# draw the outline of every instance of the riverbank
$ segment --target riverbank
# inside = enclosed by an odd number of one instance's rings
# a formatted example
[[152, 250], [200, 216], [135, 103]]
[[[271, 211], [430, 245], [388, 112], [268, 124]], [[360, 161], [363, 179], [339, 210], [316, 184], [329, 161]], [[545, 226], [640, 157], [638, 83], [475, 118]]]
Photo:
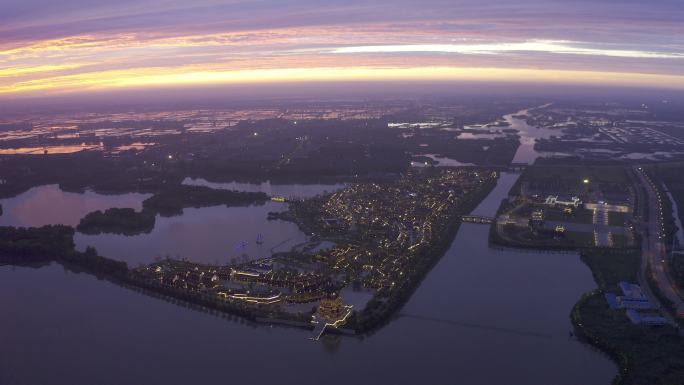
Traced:
[[[34, 365], [43, 365], [42, 374], [62, 372], [77, 373], [83, 362], [97, 374], [110, 370], [112, 357], [130, 370], [125, 371], [126, 380], [135, 382], [147, 374], [152, 382], [161, 377], [171, 384], [192, 382], [189, 369], [208, 381], [223, 377], [228, 368], [237, 381], [267, 383], [273, 379], [262, 370], [264, 361], [276, 366], [279, 381], [286, 375], [286, 382], [347, 384], [381, 377], [392, 384], [415, 384], [426, 380], [424, 373], [430, 373], [432, 378], [451, 378], [456, 371], [464, 384], [519, 382], [532, 384], [585, 385], [606, 385], [616, 373], [616, 365], [597, 351], [567, 337], [571, 324], [567, 313], [580, 295], [595, 286], [588, 269], [573, 256], [502, 252], [487, 247], [487, 226], [463, 224], [446, 254], [442, 256], [404, 306], [381, 328], [356, 338], [328, 335], [315, 344], [307, 338], [311, 333], [306, 329], [277, 324], [251, 322], [245, 318], [131, 286], [96, 279], [90, 274], [65, 274], [61, 265], [54, 264], [38, 269], [5, 267], [3, 278], [5, 301], [11, 305], [7, 346], [14, 361], [5, 362], [5, 372], [32, 383], [49, 384], [48, 379], [31, 377]], [[495, 189], [473, 213], [490, 217], [517, 174], [502, 174]], [[261, 351], [257, 360], [253, 354], [235, 355], [226, 363], [224, 349], [252, 351], [256, 345]], [[165, 357], [164, 363], [150, 373], [150, 361], [144, 357]], [[59, 362], [40, 360], [34, 356], [35, 351], [62, 358]], [[284, 355], [297, 356], [297, 360], [284, 364], [280, 358]], [[39, 321], [49, 314], [56, 321], [46, 326]], [[377, 354], [384, 354], [388, 360], [377, 361]], [[310, 376], [300, 377], [313, 368], [317, 368]], [[200, 351], [204, 354], [187, 355], [187, 351]], [[121, 330], [125, 330], [127, 338], [121, 339]], [[332, 379], [330, 372], [340, 373]], [[131, 267], [139, 265], [129, 261]]]
[[614, 360], [620, 369], [613, 381], [614, 385], [648, 384], [655, 385], [681, 384], [681, 380], [684, 376], [684, 339], [673, 326], [666, 326], [655, 328], [632, 324], [621, 309], [611, 310], [602, 294], [608, 291], [618, 292], [618, 285], [620, 281], [636, 282], [640, 264], [640, 256], [638, 251], [627, 253], [616, 253], [610, 250], [584, 251], [581, 255], [582, 260], [590, 269], [599, 288], [584, 295], [574, 306], [571, 313], [571, 318], [578, 338], [604, 352]]
[[254, 321], [258, 318], [269, 318], [280, 319], [296, 322], [305, 322], [309, 317], [305, 314], [293, 314], [277, 311], [260, 305], [226, 300], [217, 296], [211, 296], [200, 291], [186, 290], [180, 288], [167, 286], [138, 277], [134, 270], [129, 269], [126, 263], [100, 256], [94, 248], [89, 248], [84, 252], [77, 251], [73, 242], [74, 230], [71, 226], [46, 226], [39, 228], [22, 228], [0, 227], [0, 263], [21, 266], [33, 265], [37, 263], [57, 262], [74, 271], [89, 273], [100, 279], [106, 279], [112, 282], [126, 286], [134, 286], [198, 305], [236, 315]]
[[[392, 316], [407, 302], [423, 280], [444, 255], [451, 245], [462, 223], [461, 215], [470, 214], [491, 192], [496, 186], [498, 178], [490, 181], [478, 191], [465, 199], [455, 214], [450, 219], [439, 242], [425, 252], [425, 257], [421, 259], [422, 263], [416, 266], [414, 274], [396, 295], [392, 297], [392, 301], [376, 302], [374, 307], [369, 303], [362, 313], [355, 313], [348, 323], [360, 334], [369, 334], [380, 328], [391, 320]], [[370, 307], [372, 311], [367, 311]]]

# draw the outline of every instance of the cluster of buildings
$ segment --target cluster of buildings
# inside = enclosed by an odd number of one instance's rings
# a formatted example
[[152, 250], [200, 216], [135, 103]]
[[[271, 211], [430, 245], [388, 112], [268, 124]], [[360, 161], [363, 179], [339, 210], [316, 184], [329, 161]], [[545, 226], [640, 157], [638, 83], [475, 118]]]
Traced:
[[389, 292], [400, 283], [404, 282], [412, 273], [417, 259], [440, 239], [449, 221], [456, 217], [461, 204], [468, 194], [478, 191], [486, 183], [497, 176], [490, 171], [467, 169], [443, 169], [439, 170], [414, 170], [399, 180], [384, 184], [371, 183], [354, 185], [331, 195], [323, 202], [318, 202], [320, 215], [318, 232], [324, 235], [332, 235], [342, 239], [339, 246], [321, 257], [326, 259], [326, 263], [336, 271], [353, 271], [366, 287], [383, 292]]
[[581, 199], [577, 196], [565, 195], [549, 195], [545, 200], [545, 204], [550, 206], [571, 207], [576, 208], [580, 207], [583, 203]]
[[[134, 270], [134, 278], [175, 291], [185, 291], [217, 301], [226, 301], [243, 309], [273, 309], [273, 314], [310, 315], [312, 323], [338, 327], [345, 323], [351, 313], [351, 306], [344, 303], [340, 296], [342, 289], [352, 284], [368, 292], [384, 297], [390, 296], [393, 290], [414, 278], [415, 266], [427, 260], [435, 245], [444, 238], [451, 222], [459, 220], [463, 202], [497, 177], [494, 172], [471, 169], [426, 169], [412, 172], [397, 180], [384, 184], [370, 183], [356, 184], [327, 196], [291, 202], [290, 212], [295, 220], [307, 223], [317, 239], [332, 241], [336, 246], [308, 254], [296, 250], [269, 258], [231, 266], [215, 266], [167, 259]], [[312, 217], [307, 221], [301, 219], [302, 212]]]
[[617, 295], [613, 293], [606, 293], [605, 297], [609, 305], [613, 309], [626, 309], [626, 315], [632, 323], [640, 325], [658, 326], [667, 324], [667, 319], [658, 313], [656, 307], [643, 292], [639, 285], [622, 281], [618, 284], [623, 295]]
[[325, 297], [326, 290], [330, 283], [329, 278], [315, 272], [300, 272], [287, 269], [273, 269], [271, 261], [258, 261], [239, 266], [215, 266], [198, 264], [186, 261], [170, 260], [164, 260], [135, 270], [136, 277], [150, 282], [154, 282], [164, 287], [184, 290], [205, 295], [213, 295], [220, 299], [248, 305], [275, 305], [318, 301]]

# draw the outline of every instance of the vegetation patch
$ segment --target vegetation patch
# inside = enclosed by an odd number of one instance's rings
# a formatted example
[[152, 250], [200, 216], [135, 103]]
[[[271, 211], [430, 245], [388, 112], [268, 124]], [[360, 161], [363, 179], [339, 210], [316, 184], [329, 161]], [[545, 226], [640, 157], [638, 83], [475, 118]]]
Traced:
[[103, 276], [115, 278], [122, 278], [126, 276], [128, 268], [126, 263], [109, 259], [99, 256], [94, 248], [89, 247], [83, 252], [77, 251], [73, 242], [74, 228], [67, 226], [57, 225], [37, 228], [24, 228], [0, 227], [0, 262], [18, 265], [25, 265], [56, 261], [80, 271], [87, 271], [99, 277]]
[[150, 212], [157, 213], [163, 216], [172, 216], [182, 214], [182, 209], [190, 207], [198, 208], [202, 207], [223, 205], [230, 206], [247, 206], [253, 204], [262, 204], [269, 199], [268, 195], [262, 192], [244, 192], [214, 189], [202, 186], [178, 185], [162, 191], [143, 201], [143, 209]]
[[596, 291], [587, 294], [574, 306], [571, 316], [578, 335], [581, 339], [601, 349], [611, 356], [621, 368], [613, 384], [639, 384], [660, 385], [681, 384], [684, 377], [684, 339], [672, 326], [648, 327], [632, 324], [627, 317], [624, 310], [610, 309], [603, 295], [605, 291], [619, 292], [618, 282], [623, 281], [636, 282], [640, 264], [640, 254], [636, 251], [629, 253], [619, 253], [607, 250], [594, 250], [582, 253], [582, 259], [590, 268], [599, 287]]
[[81, 220], [76, 229], [82, 233], [91, 235], [95, 234], [110, 233], [128, 235], [133, 235], [151, 232], [154, 228], [156, 214], [148, 210], [137, 212], [133, 209], [129, 208], [112, 208], [104, 211], [97, 211], [89, 213]]

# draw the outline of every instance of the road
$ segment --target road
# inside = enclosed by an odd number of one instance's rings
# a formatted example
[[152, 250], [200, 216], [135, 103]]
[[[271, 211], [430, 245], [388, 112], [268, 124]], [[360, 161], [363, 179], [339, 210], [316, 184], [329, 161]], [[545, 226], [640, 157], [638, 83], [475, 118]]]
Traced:
[[[653, 183], [640, 166], [636, 167], [635, 172], [647, 194], [648, 206], [648, 218], [643, 218], [644, 224], [642, 231], [642, 254], [641, 277], [646, 277], [649, 264], [651, 268], [651, 275], [655, 282], [660, 292], [669, 300], [673, 303], [679, 316], [684, 316], [684, 302], [679, 295], [676, 287], [669, 275], [667, 271], [667, 258], [666, 249], [663, 239], [663, 232], [664, 228], [663, 221], [662, 208], [659, 195]], [[641, 282], [642, 287], [648, 287], [647, 282]]]

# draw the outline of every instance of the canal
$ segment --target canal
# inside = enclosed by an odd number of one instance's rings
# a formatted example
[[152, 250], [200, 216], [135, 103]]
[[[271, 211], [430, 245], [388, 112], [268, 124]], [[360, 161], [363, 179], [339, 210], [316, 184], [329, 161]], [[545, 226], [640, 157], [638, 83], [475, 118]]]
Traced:
[[537, 139], [547, 139], [553, 136], [558, 136], [562, 135], [561, 131], [542, 127], [533, 126], [529, 125], [525, 119], [516, 118], [519, 116], [528, 115], [529, 108], [515, 113], [504, 116], [504, 120], [509, 124], [508, 128], [517, 130], [520, 137], [520, 144], [513, 159], [513, 163], [519, 163], [532, 164], [539, 157], [544, 154], [537, 151], [534, 147]]

